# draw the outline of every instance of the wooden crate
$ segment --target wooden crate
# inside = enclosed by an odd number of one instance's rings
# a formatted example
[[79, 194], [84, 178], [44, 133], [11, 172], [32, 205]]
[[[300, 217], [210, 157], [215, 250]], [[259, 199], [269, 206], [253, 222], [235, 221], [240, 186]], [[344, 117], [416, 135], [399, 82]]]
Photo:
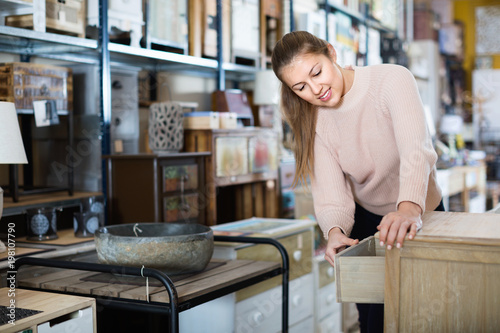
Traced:
[[33, 109], [33, 101], [42, 100], [55, 100], [58, 111], [73, 111], [73, 93], [72, 72], [70, 68], [39, 64], [15, 62], [0, 64], [0, 101], [14, 102], [16, 109]]
[[[72, 35], [84, 38], [85, 34], [86, 4], [85, 0], [66, 0], [62, 2], [57, 0], [46, 0], [45, 7], [45, 27], [46, 31]], [[8, 26], [34, 29], [33, 14], [27, 15], [6, 16], [5, 23]]]

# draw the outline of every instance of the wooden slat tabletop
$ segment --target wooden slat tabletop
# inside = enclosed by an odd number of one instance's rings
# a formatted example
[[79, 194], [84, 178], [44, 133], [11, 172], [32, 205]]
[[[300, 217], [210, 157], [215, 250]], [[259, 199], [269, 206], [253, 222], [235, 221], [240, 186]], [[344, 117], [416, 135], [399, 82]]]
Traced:
[[[31, 288], [89, 295], [113, 297], [124, 299], [139, 300], [146, 300], [146, 279], [141, 277], [126, 277], [119, 275], [104, 274], [101, 279], [92, 279], [102, 273], [76, 270], [41, 267], [30, 267], [25, 269], [21, 266], [17, 279], [20, 287], [27, 287]], [[175, 277], [171, 277], [177, 290], [179, 303], [235, 284], [274, 270], [280, 267], [279, 263], [273, 262], [246, 260], [239, 260], [219, 261], [215, 260], [210, 263], [215, 263], [214, 267], [197, 274]], [[169, 303], [169, 298], [165, 287], [153, 278], [149, 278], [149, 300], [158, 302]]]

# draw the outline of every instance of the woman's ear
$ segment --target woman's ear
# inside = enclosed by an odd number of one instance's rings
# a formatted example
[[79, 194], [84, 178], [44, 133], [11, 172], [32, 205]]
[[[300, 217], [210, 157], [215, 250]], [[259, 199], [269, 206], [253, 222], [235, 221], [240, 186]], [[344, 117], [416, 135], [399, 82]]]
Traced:
[[336, 62], [337, 56], [336, 52], [333, 46], [332, 46], [329, 42], [327, 46], [328, 48], [329, 54], [331, 58], [334, 61], [332, 62]]

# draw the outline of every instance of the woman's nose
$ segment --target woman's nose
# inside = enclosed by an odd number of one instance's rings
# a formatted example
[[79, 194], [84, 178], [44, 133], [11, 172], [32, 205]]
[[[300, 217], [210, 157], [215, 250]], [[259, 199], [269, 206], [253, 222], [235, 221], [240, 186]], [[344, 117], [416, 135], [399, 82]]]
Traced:
[[316, 83], [312, 81], [310, 84], [311, 89], [314, 94], [317, 95], [321, 92], [321, 85]]

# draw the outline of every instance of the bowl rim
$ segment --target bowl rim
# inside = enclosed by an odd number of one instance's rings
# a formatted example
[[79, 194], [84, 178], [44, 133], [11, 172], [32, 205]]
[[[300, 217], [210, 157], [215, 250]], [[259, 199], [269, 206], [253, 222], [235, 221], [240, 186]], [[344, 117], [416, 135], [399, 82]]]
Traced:
[[106, 226], [101, 227], [94, 232], [95, 239], [99, 235], [112, 235], [112, 236], [126, 239], [129, 238], [135, 239], [138, 236], [131, 236], [113, 235], [108, 232], [103, 232], [104, 229], [113, 228], [132, 226], [137, 224], [140, 229], [141, 224], [142, 226], [150, 225], [195, 225], [200, 227], [205, 228], [205, 231], [195, 233], [172, 235], [147, 236], [147, 238], [168, 238], [182, 236], [202, 236], [209, 235], [213, 236], [213, 229], [205, 225], [200, 224], [196, 223], [176, 223], [164, 222], [166, 223], [160, 222], [138, 222], [136, 223], [129, 223]]

